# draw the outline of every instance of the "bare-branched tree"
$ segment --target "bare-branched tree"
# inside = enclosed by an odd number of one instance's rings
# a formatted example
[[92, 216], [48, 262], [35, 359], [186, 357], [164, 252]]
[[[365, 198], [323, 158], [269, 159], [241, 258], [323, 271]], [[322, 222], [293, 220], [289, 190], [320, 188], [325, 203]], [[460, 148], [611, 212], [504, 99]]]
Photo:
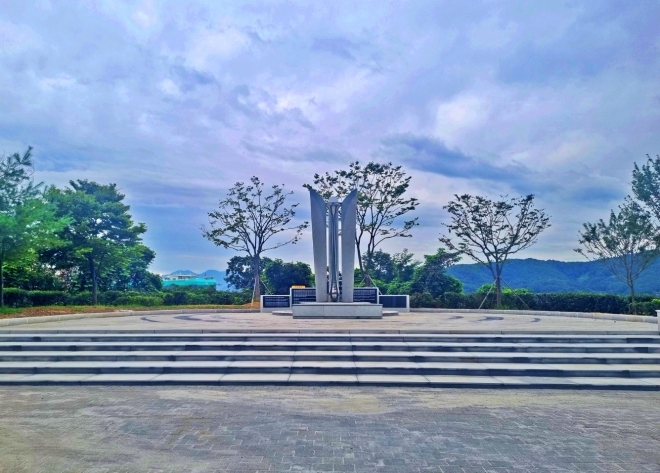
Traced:
[[498, 201], [494, 201], [482, 196], [458, 195], [443, 208], [449, 212], [451, 219], [450, 224], [443, 224], [453, 236], [444, 235], [439, 239], [448, 249], [464, 254], [488, 268], [493, 277], [495, 284], [497, 307], [501, 307], [501, 275], [505, 264], [509, 257], [533, 245], [542, 231], [549, 227], [549, 218], [543, 210], [534, 208], [534, 195], [530, 195]]
[[651, 214], [630, 198], [627, 198], [623, 205], [619, 206], [619, 212], [611, 211], [608, 223], [601, 219], [596, 223], [585, 223], [578, 242], [585, 247], [574, 250], [590, 260], [600, 261], [610, 272], [627, 285], [630, 291], [632, 312], [636, 314], [635, 293], [635, 282], [642, 272], [660, 256], [660, 236], [654, 227]]
[[[229, 189], [225, 198], [219, 202], [219, 208], [208, 214], [210, 228], [202, 227], [202, 235], [217, 246], [245, 253], [254, 260], [252, 265], [254, 281], [253, 301], [259, 301], [261, 293], [260, 286], [260, 265], [262, 253], [290, 244], [297, 243], [308, 223], [292, 224], [298, 204], [287, 205], [286, 198], [294, 192], [284, 192], [284, 185], [272, 185], [270, 193], [265, 193], [264, 184], [256, 177], [251, 177], [251, 184], [239, 182]], [[273, 240], [273, 238], [285, 232], [289, 234], [283, 239]]]

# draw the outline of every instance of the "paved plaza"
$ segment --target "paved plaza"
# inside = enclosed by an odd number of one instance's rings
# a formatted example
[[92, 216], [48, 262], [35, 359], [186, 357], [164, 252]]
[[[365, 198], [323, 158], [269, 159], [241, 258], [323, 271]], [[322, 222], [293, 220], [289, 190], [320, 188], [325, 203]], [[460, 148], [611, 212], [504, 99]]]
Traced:
[[538, 315], [498, 314], [476, 313], [434, 313], [412, 312], [375, 320], [328, 319], [324, 320], [295, 320], [289, 316], [279, 316], [268, 313], [210, 313], [145, 315], [83, 319], [0, 327], [0, 330], [108, 330], [235, 330], [252, 331], [275, 330], [349, 330], [372, 331], [384, 330], [419, 331], [471, 331], [488, 332], [495, 331], [512, 332], [559, 331], [619, 331], [647, 333], [658, 333], [658, 325], [649, 323]]
[[423, 388], [261, 387], [187, 388], [123, 387], [1, 387], [0, 392], [0, 471], [10, 473], [69, 472], [321, 472], [339, 471], [362, 472], [655, 472], [660, 471], [660, 397], [657, 393], [578, 391], [435, 390]]
[[[91, 473], [192, 472], [326, 472], [334, 471], [399, 473], [408, 472], [554, 472], [660, 472], [660, 396], [659, 392], [537, 389], [458, 389], [415, 387], [339, 386], [0, 386], [0, 473], [79, 472]], [[452, 313], [413, 313], [377, 320], [298, 320], [269, 314], [249, 313], [209, 313], [126, 316], [53, 322], [2, 328], [13, 331], [54, 330], [231, 330], [254, 331], [280, 330], [409, 331], [457, 331], [526, 333], [553, 331], [616, 331], [658, 335], [656, 324], [541, 316]]]

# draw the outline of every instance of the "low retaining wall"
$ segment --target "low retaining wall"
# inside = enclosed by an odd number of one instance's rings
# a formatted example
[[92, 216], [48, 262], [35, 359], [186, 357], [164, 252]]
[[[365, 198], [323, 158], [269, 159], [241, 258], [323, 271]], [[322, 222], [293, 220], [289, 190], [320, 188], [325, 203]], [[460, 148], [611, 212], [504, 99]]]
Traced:
[[94, 318], [117, 317], [144, 315], [188, 314], [201, 313], [254, 313], [260, 311], [257, 309], [178, 309], [174, 310], [150, 310], [140, 311], [122, 310], [113, 312], [97, 313], [82, 313], [29, 317], [20, 317], [16, 318], [0, 319], [0, 327], [18, 325], [72, 320]]
[[431, 308], [412, 308], [411, 312], [448, 313], [475, 313], [494, 314], [517, 315], [550, 316], [568, 317], [609, 320], [650, 323], [654, 324], [659, 323], [659, 318], [651, 316], [644, 316], [621, 314], [593, 313], [573, 312], [537, 311], [513, 310], [479, 309], [453, 309]]

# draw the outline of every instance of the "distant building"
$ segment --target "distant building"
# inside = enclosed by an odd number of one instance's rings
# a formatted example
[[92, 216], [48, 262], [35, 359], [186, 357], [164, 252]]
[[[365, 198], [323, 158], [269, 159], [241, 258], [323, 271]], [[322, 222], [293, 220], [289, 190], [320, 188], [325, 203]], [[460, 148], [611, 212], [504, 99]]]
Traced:
[[217, 283], [214, 277], [205, 277], [195, 274], [170, 274], [162, 277], [163, 281], [163, 286], [167, 287], [170, 286], [211, 286], [215, 287]]

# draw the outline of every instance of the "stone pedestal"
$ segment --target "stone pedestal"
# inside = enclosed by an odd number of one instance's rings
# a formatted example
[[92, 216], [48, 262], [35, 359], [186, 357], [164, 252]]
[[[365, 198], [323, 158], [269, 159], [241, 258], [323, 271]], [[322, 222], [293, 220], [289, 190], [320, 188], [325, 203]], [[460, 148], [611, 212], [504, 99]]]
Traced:
[[383, 315], [382, 305], [368, 303], [316, 302], [314, 303], [305, 303], [297, 304], [292, 307], [292, 314], [294, 319], [303, 318], [326, 318], [357, 319], [365, 318], [374, 319], [381, 319]]

